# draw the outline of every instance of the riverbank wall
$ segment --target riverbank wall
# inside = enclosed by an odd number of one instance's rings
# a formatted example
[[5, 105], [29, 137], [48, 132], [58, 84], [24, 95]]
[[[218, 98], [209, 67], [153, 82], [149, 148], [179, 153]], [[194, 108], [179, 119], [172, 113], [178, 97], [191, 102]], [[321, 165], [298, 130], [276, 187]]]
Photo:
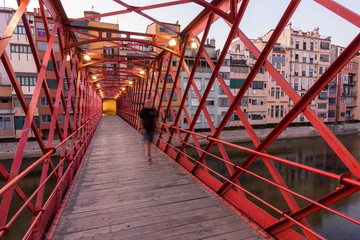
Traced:
[[[277, 139], [286, 139], [301, 138], [316, 137], [320, 136], [319, 132], [312, 126], [298, 126], [294, 127], [288, 127], [281, 133]], [[232, 130], [228, 130], [224, 129], [220, 135], [220, 139], [229, 142], [238, 142], [236, 143], [245, 142], [251, 142], [251, 138], [245, 129]], [[328, 127], [331, 131], [333, 133], [337, 136], [357, 133], [360, 132], [360, 123], [345, 123], [343, 124], [329, 124]], [[254, 129], [255, 132], [260, 141], [264, 140], [267, 135], [274, 129], [272, 128], [266, 128], [262, 129]], [[207, 140], [198, 136], [198, 140], [201, 145], [209, 143]], [[210, 136], [213, 134], [210, 132], [200, 132], [198, 133], [206, 136]], [[191, 137], [188, 142], [192, 144], [194, 143]], [[184, 138], [186, 134], [182, 134], [182, 138]], [[179, 146], [179, 143], [175, 144]]]
[[[284, 139], [301, 138], [316, 137], [320, 135], [316, 129], [312, 126], [300, 126], [295, 127], [289, 127], [284, 130], [277, 139]], [[251, 138], [245, 129], [226, 129], [220, 134], [220, 139], [229, 142], [251, 142]], [[360, 131], [360, 123], [346, 123], [342, 124], [333, 124], [327, 126], [337, 136], [356, 133]], [[10, 142], [4, 143], [3, 141], [0, 145], [0, 159], [13, 159], [15, 155], [16, 150], [18, 143], [16, 142]], [[24, 154], [24, 158], [39, 157], [43, 155], [36, 141], [29, 141], [26, 145]], [[266, 128], [262, 129], [254, 129], [255, 133], [261, 141], [271, 132], [273, 128]], [[208, 140], [198, 137], [199, 143], [203, 145], [208, 143]], [[199, 132], [199, 133], [206, 136], [210, 136], [213, 134], [210, 132], [205, 132]], [[60, 142], [58, 140], [54, 140], [53, 146], [57, 145]], [[174, 139], [174, 145], [179, 147], [179, 142]], [[60, 155], [61, 150], [60, 149], [53, 155]], [[193, 145], [193, 140], [191, 137], [188, 142]], [[70, 147], [71, 143], [70, 142], [66, 145], [68, 150]], [[183, 133], [181, 138], [185, 138], [185, 133]], [[46, 146], [46, 140], [45, 143]]]

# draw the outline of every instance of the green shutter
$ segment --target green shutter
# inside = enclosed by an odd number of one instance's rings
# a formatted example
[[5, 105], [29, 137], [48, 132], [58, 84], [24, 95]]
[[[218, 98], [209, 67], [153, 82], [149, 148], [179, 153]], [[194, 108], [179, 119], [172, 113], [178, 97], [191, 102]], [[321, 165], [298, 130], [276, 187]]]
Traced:
[[25, 120], [25, 116], [23, 116], [17, 117], [17, 115], [14, 119], [15, 124], [15, 128], [16, 130], [23, 129], [23, 127]]
[[[24, 116], [15, 116], [14, 119], [15, 124], [15, 128], [16, 130], [20, 130], [23, 129], [24, 124], [26, 117]], [[34, 116], [34, 120], [36, 124], [36, 126], [39, 128], [40, 127], [39, 116]]]
[[245, 79], [230, 79], [230, 88], [235, 89], [240, 89], [244, 83], [245, 81]]

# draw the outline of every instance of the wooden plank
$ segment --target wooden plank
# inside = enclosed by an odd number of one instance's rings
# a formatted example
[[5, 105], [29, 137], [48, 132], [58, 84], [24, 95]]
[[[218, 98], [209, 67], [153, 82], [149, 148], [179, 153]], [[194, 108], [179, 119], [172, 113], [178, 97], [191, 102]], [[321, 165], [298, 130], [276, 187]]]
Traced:
[[117, 116], [103, 116], [74, 188], [70, 196], [54, 235], [52, 239], [198, 239], [263, 239], [258, 233], [193, 179], [185, 173], [164, 155], [156, 150], [153, 151], [154, 165], [148, 165], [145, 156], [141, 136], [137, 133]]

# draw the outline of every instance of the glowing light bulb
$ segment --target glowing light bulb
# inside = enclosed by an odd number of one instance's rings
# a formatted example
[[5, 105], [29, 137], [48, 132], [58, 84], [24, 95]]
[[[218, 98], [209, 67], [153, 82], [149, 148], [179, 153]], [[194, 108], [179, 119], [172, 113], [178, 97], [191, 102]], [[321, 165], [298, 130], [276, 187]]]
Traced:
[[66, 60], [69, 61], [70, 61], [71, 58], [70, 55], [67, 55]]
[[190, 43], [190, 47], [193, 49], [197, 49], [197, 45], [195, 41], [193, 41]]
[[85, 61], [90, 61], [91, 59], [91, 57], [89, 55], [85, 54], [83, 58]]
[[176, 45], [176, 41], [173, 37], [169, 42], [169, 46], [172, 47]]

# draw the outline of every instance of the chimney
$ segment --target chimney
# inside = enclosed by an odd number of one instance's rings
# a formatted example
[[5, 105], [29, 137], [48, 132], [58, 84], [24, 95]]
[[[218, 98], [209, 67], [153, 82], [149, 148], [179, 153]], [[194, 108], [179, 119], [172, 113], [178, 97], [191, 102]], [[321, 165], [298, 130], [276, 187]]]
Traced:
[[215, 47], [215, 39], [213, 38], [211, 39], [210, 40], [210, 46]]
[[[87, 17], [96, 15], [100, 14], [99, 12], [91, 11], [84, 11], [84, 16]], [[100, 21], [101, 18], [100, 17], [96, 18], [95, 18], [89, 21], [101, 22]]]
[[315, 27], [313, 31], [314, 34], [319, 35], [319, 27]]

